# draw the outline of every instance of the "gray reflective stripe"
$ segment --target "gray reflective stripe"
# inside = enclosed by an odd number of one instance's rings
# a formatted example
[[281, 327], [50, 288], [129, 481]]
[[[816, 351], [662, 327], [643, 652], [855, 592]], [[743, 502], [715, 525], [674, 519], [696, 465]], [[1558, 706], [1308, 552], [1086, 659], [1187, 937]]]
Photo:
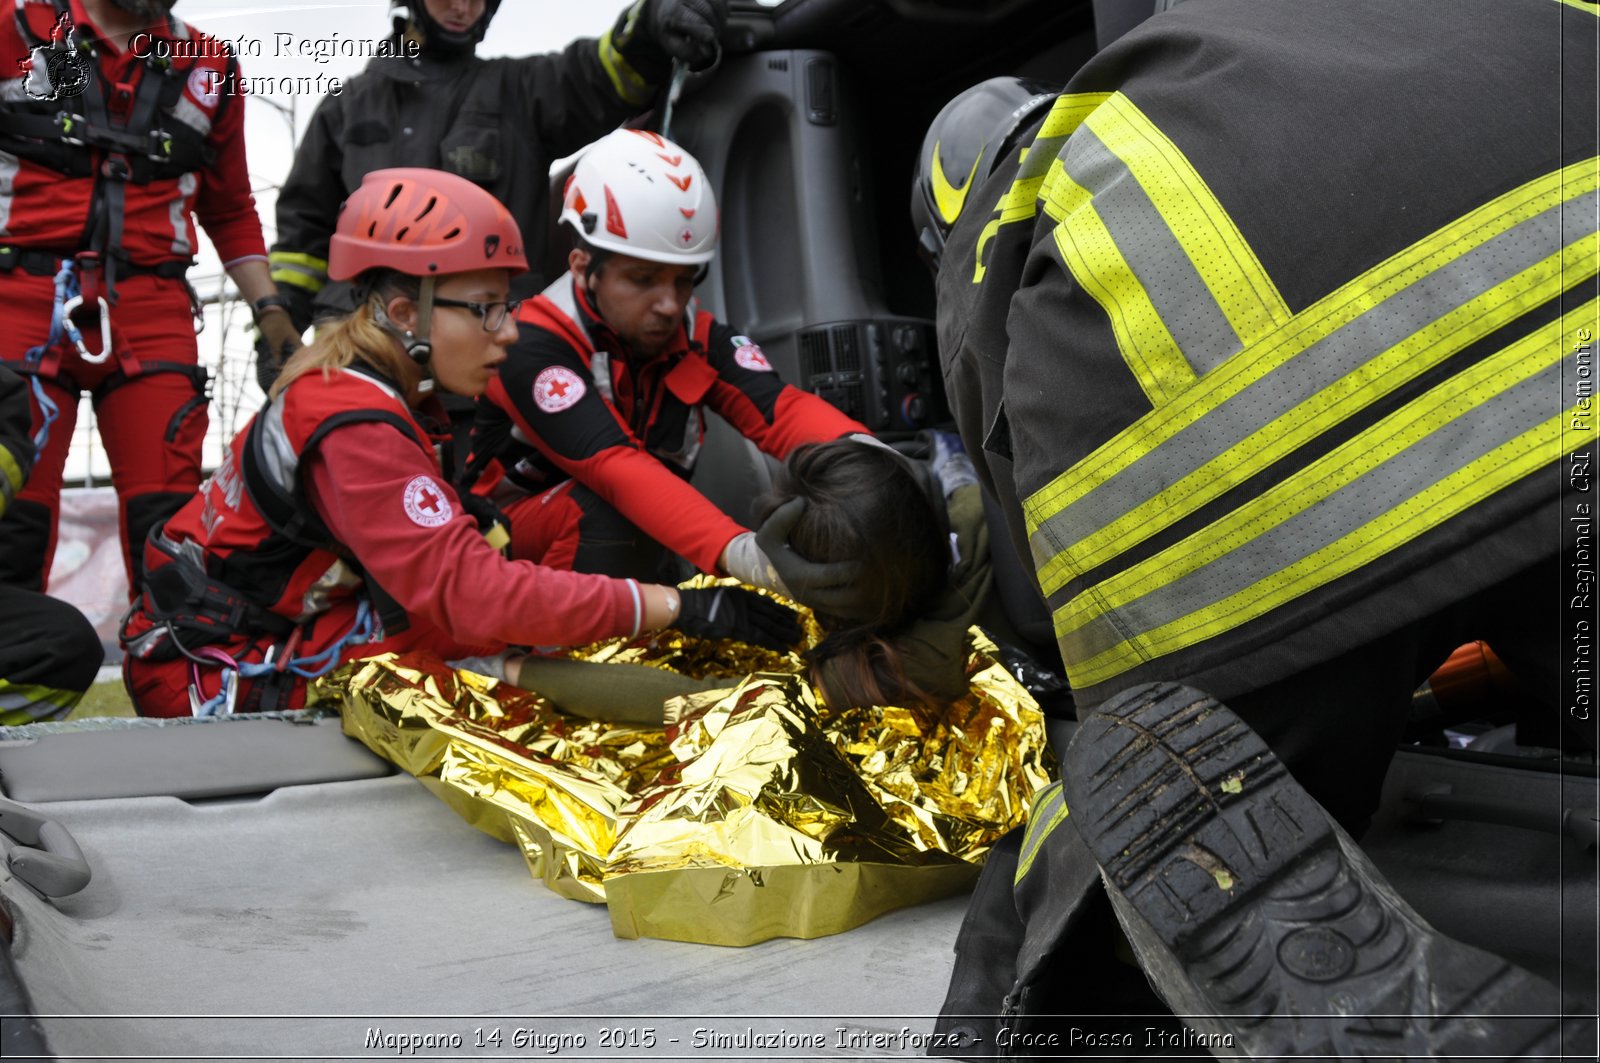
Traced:
[[1444, 315], [1550, 257], [1554, 252], [1596, 232], [1599, 227], [1592, 196], [1579, 196], [1520, 223], [1386, 299], [1223, 402], [1112, 477], [1097, 485], [1043, 522], [1030, 539], [1040, 565], [1098, 531], [1244, 441], [1286, 413]]
[[185, 95], [181, 97], [171, 112], [174, 118], [202, 134], [209, 134], [212, 128], [212, 120], [202, 109]]
[[[575, 279], [569, 274], [563, 274], [542, 293], [564, 317], [568, 319], [580, 335], [588, 336], [588, 332], [582, 321], [582, 316], [577, 304], [574, 289]], [[596, 390], [606, 402], [614, 404], [615, 400], [610, 364], [609, 352], [593, 351], [589, 355], [590, 375]]]
[[14, 726], [25, 721], [34, 722], [64, 719], [83, 697], [82, 693], [28, 685], [14, 686], [0, 682], [5, 688], [0, 690], [0, 722], [7, 726]]
[[295, 451], [283, 424], [284, 402], [281, 396], [270, 403], [262, 415], [262, 446], [260, 451], [263, 464], [261, 473], [286, 496], [291, 495], [295, 488], [299, 456]]
[[169, 220], [173, 228], [174, 236], [170, 249], [174, 254], [187, 257], [193, 254], [193, 248], [188, 237], [189, 230], [188, 221], [190, 200], [198, 186], [198, 177], [194, 172], [181, 174], [177, 183], [177, 195], [169, 205]]
[[11, 215], [15, 192], [15, 179], [20, 168], [20, 161], [17, 156], [4, 152], [0, 152], [0, 235], [8, 235], [9, 220]]
[[609, 403], [614, 403], [614, 393], [610, 365], [610, 356], [608, 352], [595, 351], [590, 358], [590, 371], [592, 379], [598, 393]]
[[[1562, 377], [1575, 371], [1577, 360], [1572, 355], [1476, 405], [1341, 488], [1293, 516], [1234, 547], [1209, 564], [1157, 586], [1152, 592], [1119, 607], [1114, 614], [1098, 614], [1078, 629], [1060, 634], [1068, 660], [1086, 661], [1142, 633], [1153, 631], [1249, 588], [1311, 554], [1330, 545], [1393, 510], [1461, 468], [1549, 420], [1562, 409]], [[1451, 387], [1448, 381], [1405, 408], [1429, 407], [1449, 400], [1435, 395]]]
[[[295, 489], [299, 457], [283, 424], [285, 403], [283, 395], [271, 402], [262, 414], [262, 458], [265, 467], [259, 471], [287, 496], [292, 496]], [[395, 389], [380, 381], [358, 372], [347, 372], [345, 376], [372, 386], [402, 405], [406, 405], [404, 397]]]
[[1121, 254], [1197, 376], [1204, 373], [1241, 349], [1244, 345], [1167, 223], [1126, 165], [1085, 124], [1071, 137], [1063, 163], [1069, 177], [1093, 196], [1093, 206]]
[[671, 462], [686, 470], [692, 470], [695, 464], [702, 445], [700, 435], [702, 428], [701, 412], [697, 406], [689, 405], [682, 446], [676, 451], [668, 451], [661, 449], [652, 449], [651, 453], [660, 459]]

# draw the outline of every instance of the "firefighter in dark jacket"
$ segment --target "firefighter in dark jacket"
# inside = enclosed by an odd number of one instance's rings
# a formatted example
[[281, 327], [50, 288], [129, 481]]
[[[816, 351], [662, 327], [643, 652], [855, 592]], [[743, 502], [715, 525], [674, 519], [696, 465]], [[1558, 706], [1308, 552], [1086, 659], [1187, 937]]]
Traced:
[[[559, 54], [483, 59], [474, 54], [501, 0], [418, 0], [395, 8], [395, 56], [376, 58], [337, 95], [321, 100], [277, 199], [277, 238], [271, 254], [272, 274], [302, 333], [320, 313], [342, 313], [349, 309], [343, 286], [328, 286], [327, 257], [338, 206], [373, 169], [404, 166], [431, 167], [459, 174], [489, 190], [509, 208], [527, 240], [535, 265], [547, 238], [548, 166], [645, 108], [676, 57], [699, 66], [713, 57], [726, 15], [726, 0], [637, 0], [600, 39], [576, 39]], [[532, 272], [518, 279], [514, 295], [521, 297], [540, 290], [545, 280]], [[260, 375], [269, 381], [284, 352], [267, 349]]]
[[496, 456], [507, 474], [491, 494], [512, 520], [513, 554], [557, 567], [643, 578], [656, 575], [666, 546], [703, 572], [728, 575], [774, 590], [783, 589], [753, 535], [689, 485], [703, 439], [705, 410], [714, 411], [765, 452], [781, 460], [800, 444], [868, 434], [868, 429], [819, 397], [783, 383], [756, 343], [697, 307], [692, 287], [714, 255], [719, 223], [715, 197], [698, 162], [681, 147], [653, 133], [621, 129], [593, 144], [580, 159], [565, 192], [561, 223], [571, 227], [578, 244], [569, 257], [570, 270], [519, 311], [520, 339], [481, 404], [474, 464]]
[[261, 228], [250, 189], [244, 137], [244, 101], [225, 91], [238, 66], [225, 45], [168, 14], [169, 0], [20, 0], [0, 25], [0, 215], [0, 302], [8, 315], [0, 340], [0, 361], [28, 377], [41, 453], [29, 484], [0, 533], [0, 581], [42, 590], [55, 551], [58, 497], [82, 391], [91, 394], [100, 436], [110, 460], [130, 581], [136, 582], [146, 532], [178, 508], [199, 483], [208, 398], [195, 340], [197, 304], [184, 276], [197, 250], [197, 220], [267, 333], [284, 341], [293, 333], [270, 280]]
[[[1039, 974], [1043, 927], [1068, 925], [1081, 892], [1064, 887], [1050, 839], [1079, 834], [1095, 858], [1075, 865], [1079, 886], [1104, 876], [1146, 970], [1196, 1029], [1231, 1032], [1244, 1053], [1364, 1055], [1354, 1024], [1213, 1022], [1207, 1014], [1425, 1014], [1388, 1051], [1505, 1054], [1565, 1045], [1556, 1022], [1479, 1024], [1448, 1019], [1452, 1009], [1498, 1015], [1558, 1008], [1553, 989], [1489, 956], [1436, 935], [1383, 886], [1310, 799], [1354, 833], [1370, 818], [1415, 688], [1461, 642], [1483, 638], [1552, 709], [1560, 702], [1559, 593], [1566, 458], [1592, 446], [1583, 363], [1597, 325], [1596, 6], [1552, 0], [1274, 4], [1213, 0], [1159, 14], [1097, 55], [1052, 99], [1015, 85], [966, 131], [988, 88], [955, 100], [929, 130], [913, 205], [923, 249], [938, 258], [938, 331], [948, 390], [969, 450], [998, 497], [1011, 499], [1008, 532], [1035, 569], [1084, 723], [1064, 766], [1065, 791], [1039, 805], [1013, 879], [1030, 942], [1006, 994], [1015, 1003]], [[1047, 997], [1032, 1010], [1071, 1010], [1070, 999]]]
[[[16, 587], [0, 585], [0, 727], [65, 718], [92, 684], [103, 658], [103, 649], [94, 628], [77, 609], [63, 601]], [[21, 376], [0, 365], [0, 520], [4, 519], [23, 486], [36, 455], [30, 431], [29, 385]]]

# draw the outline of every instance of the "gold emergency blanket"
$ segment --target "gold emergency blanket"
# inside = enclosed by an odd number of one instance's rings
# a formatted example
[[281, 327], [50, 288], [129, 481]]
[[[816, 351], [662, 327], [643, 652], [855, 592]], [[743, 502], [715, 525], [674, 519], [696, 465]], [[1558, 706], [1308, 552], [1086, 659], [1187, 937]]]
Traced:
[[970, 693], [937, 720], [898, 707], [826, 712], [803, 677], [800, 656], [687, 638], [674, 632], [586, 647], [571, 656], [664, 667], [700, 677], [728, 675], [729, 687], [667, 702], [667, 729], [595, 722], [562, 714], [537, 695], [449, 666], [427, 654], [387, 655], [353, 663], [323, 681], [322, 694], [342, 704], [344, 731], [422, 781], [471, 825], [520, 847], [534, 876], [565, 897], [608, 904], [615, 934], [743, 946], [777, 936], [809, 938], [847, 930], [891, 909], [945, 896], [969, 886], [992, 842], [1024, 819], [1032, 794], [1046, 783], [1051, 766], [1041, 713], [1029, 693], [999, 664], [994, 646], [973, 628], [968, 663]]

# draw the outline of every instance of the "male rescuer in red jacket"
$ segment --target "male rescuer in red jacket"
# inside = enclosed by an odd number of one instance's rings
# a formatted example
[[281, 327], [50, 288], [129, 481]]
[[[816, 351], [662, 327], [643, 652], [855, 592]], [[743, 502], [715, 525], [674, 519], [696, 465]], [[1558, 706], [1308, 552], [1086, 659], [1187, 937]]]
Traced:
[[126, 563], [135, 586], [147, 532], [191, 497], [200, 480], [201, 448], [207, 421], [206, 374], [198, 365], [194, 326], [197, 305], [184, 276], [197, 248], [196, 216], [266, 332], [286, 339], [293, 329], [270, 280], [261, 228], [249, 187], [243, 131], [244, 101], [224, 92], [238, 66], [224, 44], [169, 16], [169, 0], [18, 0], [14, 19], [0, 24], [0, 67], [16, 76], [0, 84], [0, 301], [9, 315], [0, 340], [0, 361], [28, 379], [39, 461], [0, 531], [0, 582], [41, 589], [53, 558], [63, 468], [83, 391], [91, 393], [118, 494]]
[[694, 157], [657, 134], [621, 129], [594, 143], [580, 160], [566, 190], [560, 222], [574, 229], [577, 245], [569, 255], [570, 272], [520, 308], [521, 337], [481, 403], [474, 467], [498, 456], [506, 475], [493, 492], [512, 523], [512, 554], [548, 565], [620, 576], [652, 576], [669, 548], [706, 573], [724, 573], [775, 590], [782, 586], [754, 536], [687, 483], [702, 443], [704, 408], [712, 409], [768, 454], [782, 458], [798, 445], [869, 431], [824, 400], [784, 383], [754, 342], [696, 307], [693, 285], [714, 255], [719, 221], [714, 194]]

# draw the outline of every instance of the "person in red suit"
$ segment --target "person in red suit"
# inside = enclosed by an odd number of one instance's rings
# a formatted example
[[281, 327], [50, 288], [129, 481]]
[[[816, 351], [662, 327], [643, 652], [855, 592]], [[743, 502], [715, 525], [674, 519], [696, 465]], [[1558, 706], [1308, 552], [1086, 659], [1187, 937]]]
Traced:
[[42, 590], [53, 559], [63, 471], [83, 391], [91, 395], [119, 500], [124, 554], [132, 585], [139, 577], [143, 543], [150, 529], [179, 509], [199, 485], [208, 402], [194, 334], [199, 304], [185, 278], [198, 246], [196, 218], [266, 333], [287, 342], [294, 332], [271, 279], [245, 161], [244, 100], [226, 91], [239, 67], [225, 44], [170, 16], [171, 0], [21, 0], [12, 19], [0, 20], [0, 69], [14, 75], [0, 91], [0, 301], [7, 309], [6, 329], [0, 331], [0, 362], [28, 380], [39, 459], [0, 531], [0, 583]]
[[423, 648], [449, 659], [492, 658], [496, 675], [515, 681], [521, 663], [507, 648], [575, 644], [669, 626], [694, 635], [786, 646], [800, 635], [793, 611], [738, 587], [692, 590], [561, 571], [504, 557], [443, 473], [439, 450], [448, 439], [436, 391], [474, 398], [495, 381], [516, 333], [510, 278], [527, 267], [518, 227], [506, 207], [471, 181], [441, 171], [402, 168], [371, 172], [342, 209], [330, 251], [330, 277], [356, 284], [357, 310], [320, 328], [313, 342], [286, 364], [263, 411], [234, 439], [223, 463], [192, 500], [150, 538], [147, 550], [148, 575], [124, 633], [127, 684], [137, 710], [148, 716], [301, 708], [309, 680], [348, 659]]
[[478, 487], [503, 507], [512, 524], [512, 554], [579, 571], [646, 577], [657, 573], [668, 549], [705, 573], [725, 574], [768, 589], [785, 590], [756, 538], [688, 483], [702, 445], [705, 411], [714, 411], [767, 454], [782, 460], [799, 445], [868, 434], [868, 429], [821, 398], [784, 383], [755, 342], [697, 307], [692, 290], [715, 253], [719, 219], [714, 193], [699, 163], [681, 147], [653, 133], [621, 129], [592, 144], [581, 157], [565, 192], [560, 221], [576, 236], [568, 271], [518, 313], [520, 334], [503, 369], [480, 402], [471, 474], [487, 467], [492, 475]]

